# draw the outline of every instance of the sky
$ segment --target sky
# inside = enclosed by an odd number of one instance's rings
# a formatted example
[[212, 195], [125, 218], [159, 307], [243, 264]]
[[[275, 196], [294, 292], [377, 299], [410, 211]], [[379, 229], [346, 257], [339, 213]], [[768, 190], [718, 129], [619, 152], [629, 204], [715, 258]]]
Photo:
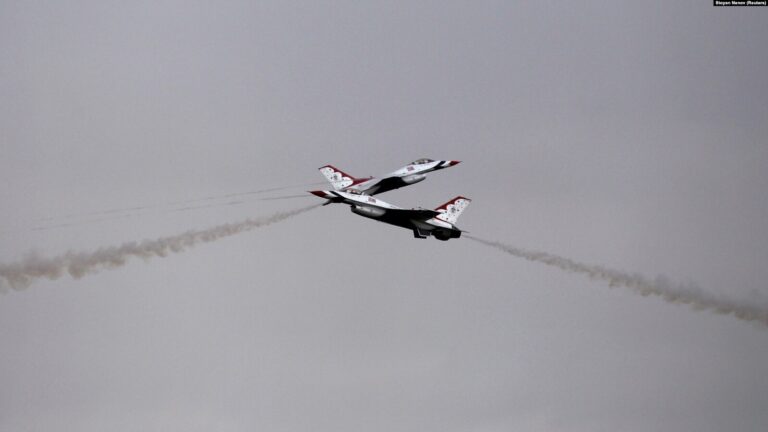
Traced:
[[[463, 161], [416, 185], [377, 196], [398, 206], [434, 208], [458, 194], [473, 199], [458, 225], [478, 237], [634, 273], [695, 285], [715, 297], [763, 305], [768, 294], [768, 85], [768, 27], [764, 8], [715, 8], [702, 1], [588, 2], [103, 2], [0, 2], [0, 264], [12, 264], [34, 254], [47, 257], [173, 235], [316, 204], [316, 197], [263, 200], [326, 187], [317, 168], [330, 163], [356, 176], [381, 175], [422, 157]], [[446, 242], [413, 239], [411, 232], [352, 215], [346, 206], [331, 205], [162, 258], [140, 259], [81, 278], [37, 279], [27, 289], [0, 294], [0, 430], [229, 431], [553, 431], [763, 431], [768, 429], [768, 327], [686, 307], [514, 257], [465, 238]]]

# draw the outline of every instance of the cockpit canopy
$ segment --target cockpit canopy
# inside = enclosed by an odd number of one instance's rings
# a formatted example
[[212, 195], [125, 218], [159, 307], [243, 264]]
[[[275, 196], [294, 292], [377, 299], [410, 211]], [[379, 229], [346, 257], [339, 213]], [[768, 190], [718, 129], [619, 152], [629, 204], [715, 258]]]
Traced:
[[417, 165], [424, 164], [432, 162], [435, 162], [432, 160], [427, 158], [423, 158], [412, 162], [411, 165]]

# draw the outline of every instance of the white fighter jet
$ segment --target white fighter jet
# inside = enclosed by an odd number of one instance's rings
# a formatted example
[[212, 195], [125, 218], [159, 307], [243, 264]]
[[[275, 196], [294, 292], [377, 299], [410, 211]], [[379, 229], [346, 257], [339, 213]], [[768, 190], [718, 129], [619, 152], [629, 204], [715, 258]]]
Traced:
[[374, 195], [420, 182], [426, 178], [425, 174], [453, 166], [461, 162], [453, 160], [446, 160], [436, 161], [424, 158], [415, 161], [406, 166], [386, 175], [381, 178], [368, 177], [364, 178], [356, 178], [330, 165], [318, 168], [331, 184], [334, 190], [348, 192], [353, 191], [370, 195]]
[[393, 225], [412, 230], [414, 237], [424, 239], [431, 235], [439, 240], [446, 241], [452, 238], [459, 238], [462, 232], [455, 224], [459, 216], [472, 200], [459, 196], [433, 210], [423, 209], [404, 209], [385, 202], [372, 196], [361, 193], [354, 189], [349, 189], [344, 191], [310, 191], [315, 195], [329, 200], [325, 204], [336, 203], [343, 203], [351, 206], [351, 211], [359, 215]]

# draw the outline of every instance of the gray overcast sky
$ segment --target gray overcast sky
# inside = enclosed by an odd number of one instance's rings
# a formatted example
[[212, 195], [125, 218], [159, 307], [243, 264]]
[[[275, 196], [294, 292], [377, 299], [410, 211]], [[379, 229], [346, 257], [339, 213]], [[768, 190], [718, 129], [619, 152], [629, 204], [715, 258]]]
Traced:
[[[316, 168], [329, 162], [358, 176], [383, 174], [421, 156], [464, 161], [416, 185], [380, 196], [396, 205], [434, 207], [459, 194], [474, 199], [459, 224], [475, 235], [642, 274], [698, 284], [716, 295], [743, 301], [768, 297], [768, 55], [768, 8], [714, 8], [708, 1], [576, 2], [79, 2], [0, 2], [0, 263], [16, 262], [31, 251], [47, 256], [173, 234], [314, 203], [314, 198], [272, 201], [215, 199], [210, 207], [179, 212], [169, 203], [323, 180]], [[512, 257], [470, 241], [414, 240], [410, 232], [351, 215], [345, 206], [327, 206], [279, 223], [161, 259], [141, 261], [81, 279], [40, 280], [24, 291], [0, 295], [0, 430], [394, 431], [763, 431], [768, 430], [768, 332], [766, 328], [664, 302]], [[88, 213], [141, 206], [148, 209], [95, 215]], [[273, 195], [300, 193], [315, 185], [280, 191]], [[31, 228], [73, 222], [74, 226], [41, 230]]]

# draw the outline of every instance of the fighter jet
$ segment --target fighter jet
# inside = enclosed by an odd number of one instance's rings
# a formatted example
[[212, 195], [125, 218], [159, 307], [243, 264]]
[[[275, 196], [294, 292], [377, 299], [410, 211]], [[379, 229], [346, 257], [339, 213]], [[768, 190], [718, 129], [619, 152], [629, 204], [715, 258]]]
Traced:
[[455, 224], [459, 216], [469, 204], [471, 200], [461, 196], [455, 198], [433, 210], [423, 209], [404, 209], [388, 203], [369, 195], [363, 194], [353, 189], [349, 189], [345, 191], [309, 191], [315, 195], [329, 200], [325, 204], [336, 203], [342, 203], [350, 205], [353, 213], [382, 222], [412, 230], [415, 238], [424, 239], [431, 235], [439, 240], [446, 241], [452, 238], [459, 238], [462, 232]]
[[461, 162], [453, 160], [439, 161], [424, 158], [414, 161], [406, 166], [386, 175], [379, 179], [372, 177], [356, 178], [331, 165], [324, 166], [319, 169], [336, 191], [354, 191], [370, 195], [374, 195], [420, 182], [426, 178], [425, 174], [453, 166]]

